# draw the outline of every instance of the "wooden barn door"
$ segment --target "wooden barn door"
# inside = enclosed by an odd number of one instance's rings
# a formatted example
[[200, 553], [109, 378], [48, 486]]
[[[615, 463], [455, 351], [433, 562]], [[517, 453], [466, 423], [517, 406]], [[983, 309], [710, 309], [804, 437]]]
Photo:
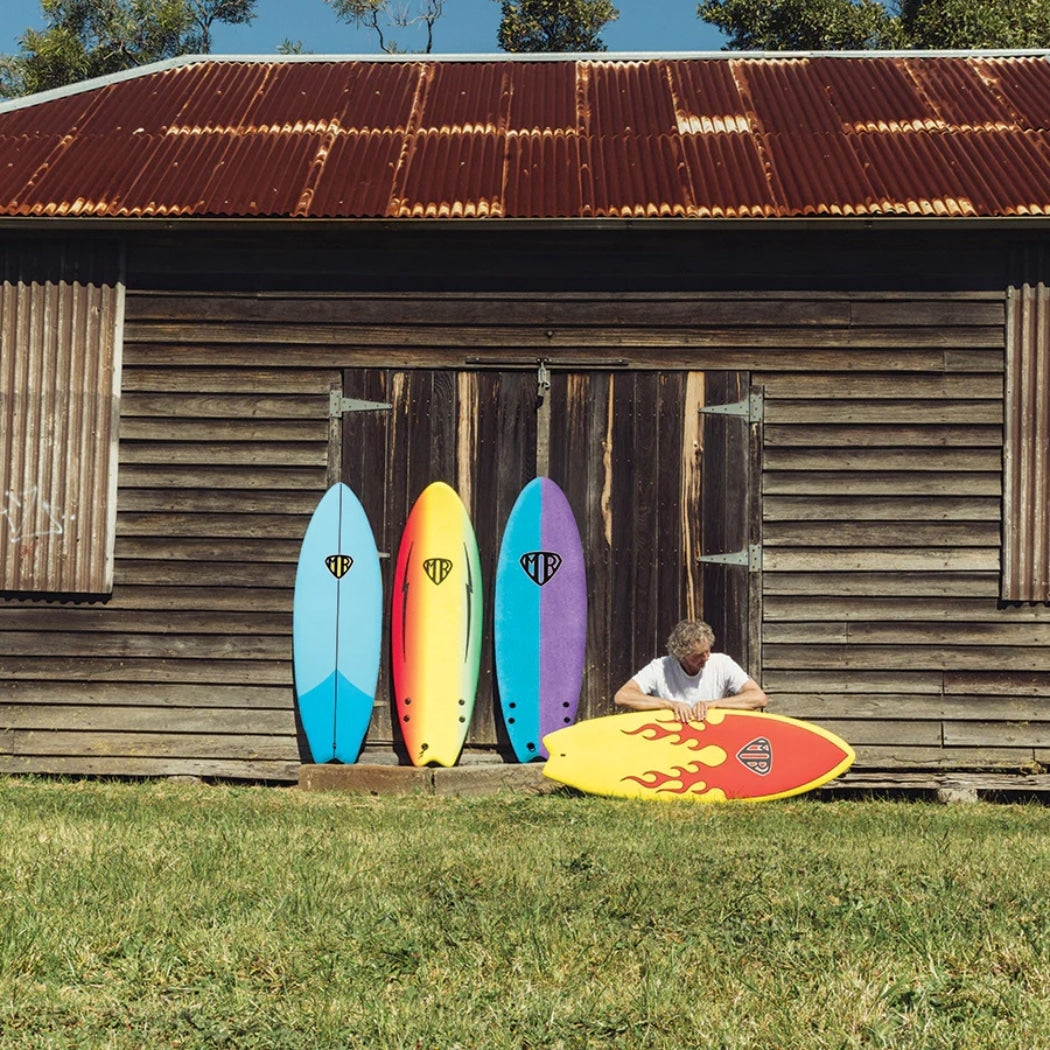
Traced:
[[[342, 417], [342, 477], [359, 495], [371, 519], [380, 551], [385, 551], [384, 574], [388, 595], [399, 538], [414, 500], [429, 482], [442, 479], [457, 489], [470, 511], [479, 543], [486, 601], [486, 632], [478, 694], [467, 747], [499, 747], [505, 743], [492, 664], [491, 604], [499, 543], [509, 512], [522, 487], [540, 472], [553, 478], [567, 493], [583, 537], [589, 584], [588, 650], [580, 717], [610, 713], [613, 693], [640, 666], [663, 650], [666, 635], [679, 617], [704, 615], [704, 595], [699, 558], [702, 549], [705, 465], [703, 404], [710, 374], [682, 371], [635, 371], [550, 364], [538, 369], [348, 369], [344, 375], [344, 396], [365, 408]], [[368, 740], [374, 745], [394, 741], [389, 661], [384, 657], [377, 708]], [[737, 484], [741, 475], [724, 464], [709, 474], [721, 486]], [[733, 606], [734, 615], [747, 616], [747, 602]], [[730, 497], [746, 502], [747, 492]]]
[[758, 680], [761, 672], [761, 465], [763, 398], [761, 389], [752, 387], [748, 372], [713, 372], [706, 375], [702, 430], [705, 467], [701, 503], [702, 534], [701, 545], [702, 585], [704, 616], [716, 632], [716, 648], [729, 653]]

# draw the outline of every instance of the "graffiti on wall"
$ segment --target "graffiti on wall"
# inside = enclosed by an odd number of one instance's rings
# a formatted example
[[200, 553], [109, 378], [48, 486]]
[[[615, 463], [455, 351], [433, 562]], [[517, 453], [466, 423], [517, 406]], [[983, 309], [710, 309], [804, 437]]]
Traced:
[[48, 536], [59, 536], [64, 534], [66, 520], [73, 521], [75, 517], [57, 513], [35, 485], [21, 493], [11, 488], [4, 493], [3, 505], [0, 509], [0, 518], [6, 519], [9, 543], [15, 544]]

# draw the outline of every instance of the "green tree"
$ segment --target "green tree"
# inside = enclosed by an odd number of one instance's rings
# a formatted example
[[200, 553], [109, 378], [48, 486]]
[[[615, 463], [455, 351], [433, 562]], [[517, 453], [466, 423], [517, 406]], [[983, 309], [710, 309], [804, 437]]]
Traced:
[[398, 43], [388, 33], [407, 30], [416, 34], [423, 33], [425, 42], [422, 53], [432, 53], [434, 26], [443, 13], [445, 0], [325, 0], [341, 20], [372, 30], [376, 34], [381, 51], [392, 54], [403, 53]]
[[191, 31], [183, 40], [185, 50], [181, 53], [195, 53], [206, 54], [211, 53], [212, 47], [211, 26], [217, 22], [228, 24], [249, 24], [255, 17], [255, 0], [183, 0], [184, 5], [188, 8], [191, 20]]
[[237, 24], [251, 21], [256, 0], [40, 0], [46, 26], [42, 31], [27, 29], [19, 39], [21, 50], [17, 55], [0, 55], [0, 97], [16, 97], [54, 88], [93, 77], [111, 74], [144, 64], [189, 53], [209, 53], [212, 42], [212, 26], [217, 22]]
[[836, 50], [883, 49], [902, 45], [899, 21], [875, 0], [734, 0], [706, 0], [697, 7], [700, 18], [718, 27], [728, 38], [726, 50]]
[[720, 28], [727, 37], [727, 50], [820, 50], [1013, 48], [1050, 46], [1050, 0], [904, 0], [892, 5], [869, 0], [703, 0], [698, 7], [698, 17]]
[[502, 17], [498, 32], [498, 44], [503, 51], [514, 53], [545, 52], [603, 52], [608, 50], [598, 34], [606, 25], [619, 17], [619, 12], [609, 0], [495, 0], [501, 3]]
[[1050, 0], [902, 0], [900, 7], [900, 20], [911, 47], [934, 49], [959, 48], [963, 49], [984, 48], [1045, 48], [1050, 46]]

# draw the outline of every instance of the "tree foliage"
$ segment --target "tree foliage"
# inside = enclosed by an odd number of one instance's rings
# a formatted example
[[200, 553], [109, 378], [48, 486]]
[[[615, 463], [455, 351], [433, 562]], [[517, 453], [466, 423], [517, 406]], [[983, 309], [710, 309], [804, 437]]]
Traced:
[[1050, 0], [902, 0], [900, 7], [900, 20], [912, 48], [972, 48], [1044, 48], [1050, 46]]
[[382, 52], [394, 54], [405, 52], [390, 34], [394, 32], [407, 31], [424, 34], [424, 46], [417, 50], [429, 54], [433, 47], [434, 25], [443, 13], [445, 0], [325, 0], [340, 19], [371, 30], [376, 34]]
[[897, 46], [898, 24], [883, 5], [875, 0], [731, 0], [706, 0], [698, 7], [698, 14], [704, 20], [717, 26], [728, 37], [727, 50], [851, 50]]
[[217, 22], [228, 24], [249, 24], [255, 17], [254, 8], [257, 0], [184, 0], [184, 4], [189, 10], [191, 17], [191, 30], [184, 40], [185, 50], [181, 53], [211, 53], [212, 45], [211, 26]]
[[609, 0], [496, 0], [501, 3], [502, 17], [498, 32], [498, 44], [503, 51], [515, 53], [544, 52], [603, 52], [607, 50], [599, 34], [606, 25], [619, 17], [619, 12]]
[[211, 52], [213, 25], [217, 22], [240, 24], [252, 21], [256, 0], [40, 0], [46, 26], [42, 31], [27, 29], [19, 39], [20, 53], [0, 56], [0, 97], [18, 97], [184, 54]]
[[720, 28], [728, 39], [727, 50], [828, 50], [1017, 48], [1050, 46], [1050, 0], [900, 0], [899, 4], [886, 4], [870, 0], [703, 0], [698, 7], [698, 17]]

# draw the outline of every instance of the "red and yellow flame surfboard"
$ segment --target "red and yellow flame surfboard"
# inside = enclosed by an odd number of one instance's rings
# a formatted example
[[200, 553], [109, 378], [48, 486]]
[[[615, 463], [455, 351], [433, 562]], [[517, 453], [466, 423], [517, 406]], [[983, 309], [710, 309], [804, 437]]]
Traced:
[[591, 719], [548, 734], [543, 741], [551, 755], [542, 772], [551, 779], [585, 792], [618, 797], [705, 802], [736, 800], [762, 801], [794, 796], [818, 787], [841, 775], [854, 762], [855, 752], [844, 740], [821, 727], [792, 718], [760, 712], [710, 708], [706, 720], [681, 724], [668, 711], [632, 712]]
[[398, 553], [392, 591], [392, 667], [398, 722], [412, 764], [454, 766], [464, 743], [474, 705], [480, 665], [482, 622], [482, 583], [477, 540], [466, 509], [455, 490], [443, 482], [433, 482], [417, 498], [405, 526]]

